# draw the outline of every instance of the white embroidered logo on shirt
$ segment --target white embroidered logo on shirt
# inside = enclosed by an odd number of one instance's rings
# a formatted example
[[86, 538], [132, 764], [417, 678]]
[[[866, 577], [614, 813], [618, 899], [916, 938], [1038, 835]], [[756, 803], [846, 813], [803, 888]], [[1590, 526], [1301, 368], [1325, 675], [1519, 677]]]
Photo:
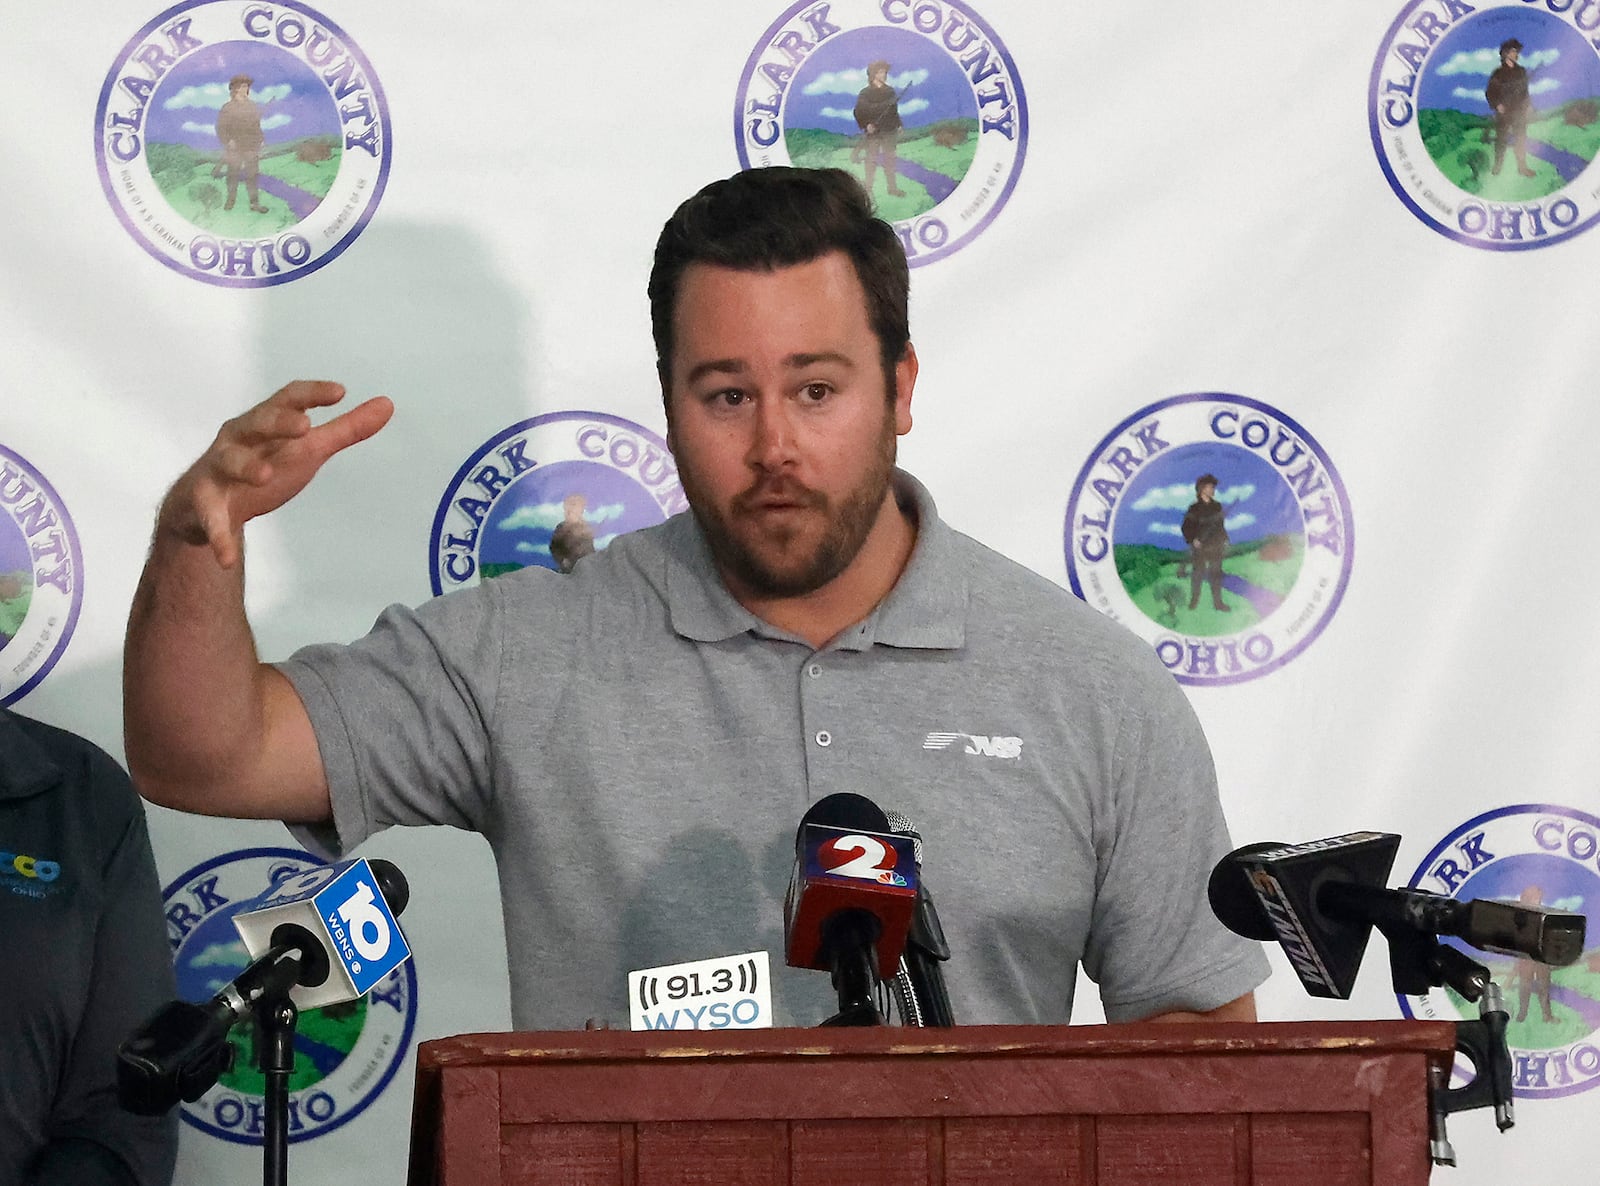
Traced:
[[945, 750], [958, 741], [966, 741], [963, 753], [991, 757], [1014, 759], [1019, 758], [1023, 741], [1018, 737], [972, 735], [958, 732], [930, 732], [924, 739], [921, 747], [927, 750]]

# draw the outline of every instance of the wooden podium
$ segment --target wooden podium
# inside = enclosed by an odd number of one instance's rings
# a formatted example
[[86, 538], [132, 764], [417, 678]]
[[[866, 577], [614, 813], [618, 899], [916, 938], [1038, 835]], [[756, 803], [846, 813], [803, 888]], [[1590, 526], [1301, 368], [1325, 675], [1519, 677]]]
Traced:
[[1445, 1023], [1306, 1023], [838, 1029], [631, 1033], [618, 1031], [469, 1035], [423, 1043], [418, 1052], [410, 1186], [599, 1186], [868, 1184], [874, 1186], [1003, 1183], [1325, 1186], [1423, 1184], [1429, 1179], [1427, 1066], [1451, 1062], [1455, 1028]]

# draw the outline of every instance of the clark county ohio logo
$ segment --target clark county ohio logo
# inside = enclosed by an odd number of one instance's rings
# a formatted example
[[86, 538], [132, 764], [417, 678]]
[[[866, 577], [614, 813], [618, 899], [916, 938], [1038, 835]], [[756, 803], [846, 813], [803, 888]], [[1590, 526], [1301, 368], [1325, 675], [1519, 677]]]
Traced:
[[[1600, 1083], [1600, 944], [1595, 927], [1600, 899], [1600, 817], [1574, 809], [1547, 805], [1514, 805], [1487, 812], [1458, 827], [1431, 851], [1413, 874], [1411, 886], [1462, 900], [1490, 900], [1584, 914], [1588, 948], [1574, 964], [1555, 968], [1526, 958], [1483, 951], [1452, 938], [1443, 940], [1488, 969], [1501, 990], [1508, 1015], [1506, 1039], [1512, 1055], [1513, 1089], [1517, 1099], [1555, 1098], [1587, 1091]], [[1401, 996], [1398, 1003], [1408, 1018], [1453, 1021], [1477, 1019], [1478, 1007], [1447, 988], [1433, 988], [1427, 996]], [[1470, 1067], [1458, 1062], [1458, 1081], [1471, 1079]]]
[[[319, 1136], [357, 1117], [395, 1077], [409, 1048], [416, 1015], [417, 989], [414, 961], [407, 961], [355, 1001], [299, 1011], [294, 1043], [294, 1067], [289, 1082], [288, 1140], [295, 1143]], [[259, 848], [226, 853], [188, 870], [164, 889], [164, 905], [180, 998], [196, 1003], [208, 1000], [246, 969], [250, 959], [231, 919], [238, 908], [284, 879], [324, 865], [314, 855], [296, 849]], [[196, 1102], [180, 1104], [182, 1118], [196, 1128], [229, 1141], [260, 1145], [265, 1130], [265, 1080], [258, 1066], [254, 1023], [242, 1022], [229, 1031], [235, 1062]]]
[[548, 414], [513, 425], [485, 444], [457, 471], [435, 514], [430, 544], [431, 588], [438, 594], [525, 567], [540, 566], [563, 573], [625, 532], [660, 522], [688, 506], [665, 441], [638, 425], [615, 416], [575, 411]]
[[1184, 684], [1226, 684], [1259, 676], [1292, 659], [1324, 629], [1342, 597], [1350, 571], [1353, 541], [1350, 509], [1339, 477], [1321, 447], [1301, 426], [1266, 404], [1231, 394], [1180, 395], [1144, 408], [1122, 422], [1101, 441], [1077, 478], [1067, 510], [1064, 545], [1071, 588], [1079, 597], [1149, 640], [1164, 665]]
[[762, 36], [741, 77], [735, 113], [735, 137], [742, 166], [839, 167], [857, 175], [871, 194], [878, 214], [893, 224], [913, 266], [935, 261], [959, 249], [994, 219], [1014, 188], [1022, 166], [1027, 137], [1027, 110], [1022, 84], [1010, 56], [994, 31], [971, 9], [950, 0], [813, 0], [790, 7]]
[[1414, 0], [1391, 26], [1375, 61], [1370, 84], [1369, 123], [1379, 162], [1395, 193], [1426, 225], [1457, 241], [1490, 250], [1520, 250], [1551, 245], [1589, 227], [1600, 212], [1600, 179], [1590, 167], [1600, 147], [1600, 0], [1510, 0], [1497, 4], [1469, 4], [1454, 0]]
[[145, 249], [166, 265], [196, 279], [227, 287], [278, 285], [314, 271], [340, 254], [371, 219], [386, 183], [390, 157], [388, 109], [373, 69], [344, 31], [320, 14], [300, 4], [198, 0], [171, 8], [138, 31], [105, 79], [96, 114], [96, 154], [103, 188], [117, 216]]
[[82, 603], [81, 582], [82, 561], [77, 535], [61, 501], [44, 477], [20, 457], [0, 444], [0, 704], [11, 703], [39, 683], [60, 658], [74, 630]]

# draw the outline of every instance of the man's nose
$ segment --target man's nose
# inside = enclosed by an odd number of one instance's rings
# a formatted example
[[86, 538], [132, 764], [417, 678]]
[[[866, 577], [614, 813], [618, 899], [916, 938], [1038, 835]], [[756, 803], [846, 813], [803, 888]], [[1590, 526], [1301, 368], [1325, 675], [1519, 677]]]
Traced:
[[752, 464], [767, 469], [779, 468], [793, 460], [795, 455], [795, 436], [791, 410], [781, 397], [763, 395], [757, 401], [754, 430], [751, 442], [750, 459]]

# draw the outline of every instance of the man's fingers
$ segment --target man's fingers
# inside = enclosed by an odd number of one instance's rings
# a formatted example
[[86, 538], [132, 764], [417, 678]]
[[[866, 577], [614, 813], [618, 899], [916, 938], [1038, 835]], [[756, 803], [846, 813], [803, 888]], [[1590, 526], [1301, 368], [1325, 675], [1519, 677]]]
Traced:
[[296, 380], [287, 384], [272, 395], [267, 402], [285, 405], [302, 411], [314, 407], [330, 406], [342, 400], [345, 394], [345, 387], [340, 383], [329, 381]]
[[229, 442], [221, 445], [212, 452], [212, 475], [214, 479], [242, 483], [254, 486], [262, 485], [271, 475], [272, 467], [257, 449], [249, 445]]
[[388, 397], [380, 396], [368, 400], [347, 412], [313, 430], [324, 458], [371, 437], [387, 424], [394, 412], [394, 405]]
[[213, 494], [208, 497], [197, 491], [194, 510], [202, 530], [220, 566], [225, 569], [233, 568], [239, 558], [238, 542], [233, 531], [225, 500]]
[[277, 402], [273, 399], [263, 402], [228, 423], [218, 438], [252, 444], [299, 438], [310, 430], [312, 423], [305, 410]]

